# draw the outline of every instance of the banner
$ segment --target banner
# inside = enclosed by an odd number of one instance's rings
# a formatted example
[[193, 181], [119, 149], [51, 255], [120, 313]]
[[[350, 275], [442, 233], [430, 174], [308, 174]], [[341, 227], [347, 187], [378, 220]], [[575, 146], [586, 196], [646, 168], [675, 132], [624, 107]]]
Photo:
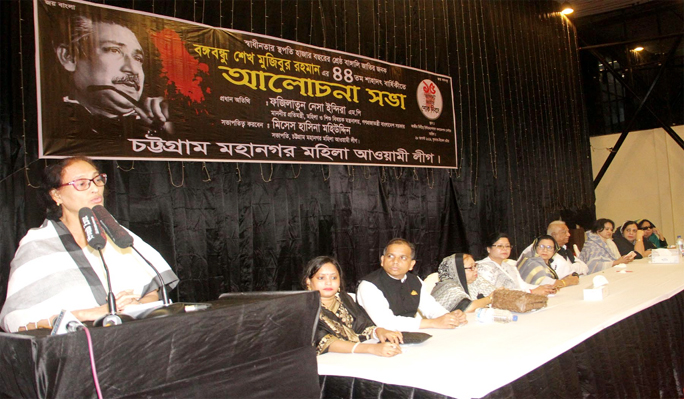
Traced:
[[261, 35], [211, 27], [170, 18], [78, 1], [34, 0], [40, 157], [57, 158], [80, 154], [102, 159], [312, 163], [455, 168], [457, 164], [455, 120], [451, 77], [350, 54]]

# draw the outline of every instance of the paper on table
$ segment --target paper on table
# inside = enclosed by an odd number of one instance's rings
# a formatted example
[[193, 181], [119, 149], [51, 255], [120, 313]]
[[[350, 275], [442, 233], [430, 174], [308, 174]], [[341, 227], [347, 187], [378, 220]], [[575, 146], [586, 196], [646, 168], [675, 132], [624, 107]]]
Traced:
[[138, 305], [130, 305], [125, 308], [121, 313], [135, 318], [142, 313], [150, 309], [154, 309], [159, 308], [163, 306], [163, 301], [159, 300], [154, 302], [140, 304]]

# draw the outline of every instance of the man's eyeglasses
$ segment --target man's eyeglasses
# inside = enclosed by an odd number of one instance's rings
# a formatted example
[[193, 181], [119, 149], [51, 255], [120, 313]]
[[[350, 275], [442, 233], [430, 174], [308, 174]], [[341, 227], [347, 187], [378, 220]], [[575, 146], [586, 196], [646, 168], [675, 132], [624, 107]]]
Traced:
[[89, 179], [84, 178], [82, 179], [77, 179], [67, 183], [60, 185], [59, 187], [70, 185], [78, 191], [84, 191], [90, 188], [92, 182], [99, 187], [103, 187], [107, 181], [107, 175], [103, 173]]
[[505, 249], [512, 249], [512, 245], [504, 245], [498, 244], [500, 245], [494, 245], [492, 246], [500, 250]]

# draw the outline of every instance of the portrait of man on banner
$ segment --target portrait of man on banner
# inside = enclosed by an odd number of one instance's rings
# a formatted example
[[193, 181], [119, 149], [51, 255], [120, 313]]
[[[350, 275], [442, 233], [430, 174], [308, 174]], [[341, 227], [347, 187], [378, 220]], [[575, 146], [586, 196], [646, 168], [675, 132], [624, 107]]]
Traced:
[[[97, 155], [97, 148], [87, 148], [87, 142], [100, 143], [121, 143], [121, 138], [142, 137], [146, 134], [159, 135], [170, 135], [173, 129], [169, 114], [169, 104], [162, 96], [148, 95], [145, 80], [148, 55], [143, 44], [147, 42], [146, 33], [134, 24], [103, 12], [83, 13], [73, 13], [64, 16], [61, 24], [52, 24], [53, 31], [52, 46], [56, 61], [53, 65], [58, 70], [55, 74], [59, 91], [50, 96], [52, 103], [43, 108], [43, 117], [50, 125], [46, 135], [56, 147], [56, 151], [83, 152]], [[49, 87], [44, 90], [55, 90]]]
[[456, 144], [453, 93], [451, 77], [357, 55], [262, 35], [214, 27], [155, 14], [77, 0], [34, 0], [35, 22], [39, 156], [49, 158], [79, 155], [109, 159], [174, 159], [255, 162], [289, 162], [442, 167], [456, 167]]

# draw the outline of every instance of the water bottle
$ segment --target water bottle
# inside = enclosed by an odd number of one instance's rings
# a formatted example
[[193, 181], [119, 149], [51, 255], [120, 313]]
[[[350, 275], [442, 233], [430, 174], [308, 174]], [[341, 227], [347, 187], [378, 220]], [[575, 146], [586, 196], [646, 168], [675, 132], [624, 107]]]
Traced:
[[678, 251], [680, 255], [680, 256], [684, 256], [684, 240], [683, 240], [681, 235], [677, 237], [677, 241], [676, 242]]
[[518, 321], [518, 315], [513, 315], [510, 311], [506, 310], [491, 308], [481, 308], [476, 310], [476, 317], [478, 322], [485, 323], [490, 323], [494, 322], [499, 323], [508, 323], [512, 321]]

